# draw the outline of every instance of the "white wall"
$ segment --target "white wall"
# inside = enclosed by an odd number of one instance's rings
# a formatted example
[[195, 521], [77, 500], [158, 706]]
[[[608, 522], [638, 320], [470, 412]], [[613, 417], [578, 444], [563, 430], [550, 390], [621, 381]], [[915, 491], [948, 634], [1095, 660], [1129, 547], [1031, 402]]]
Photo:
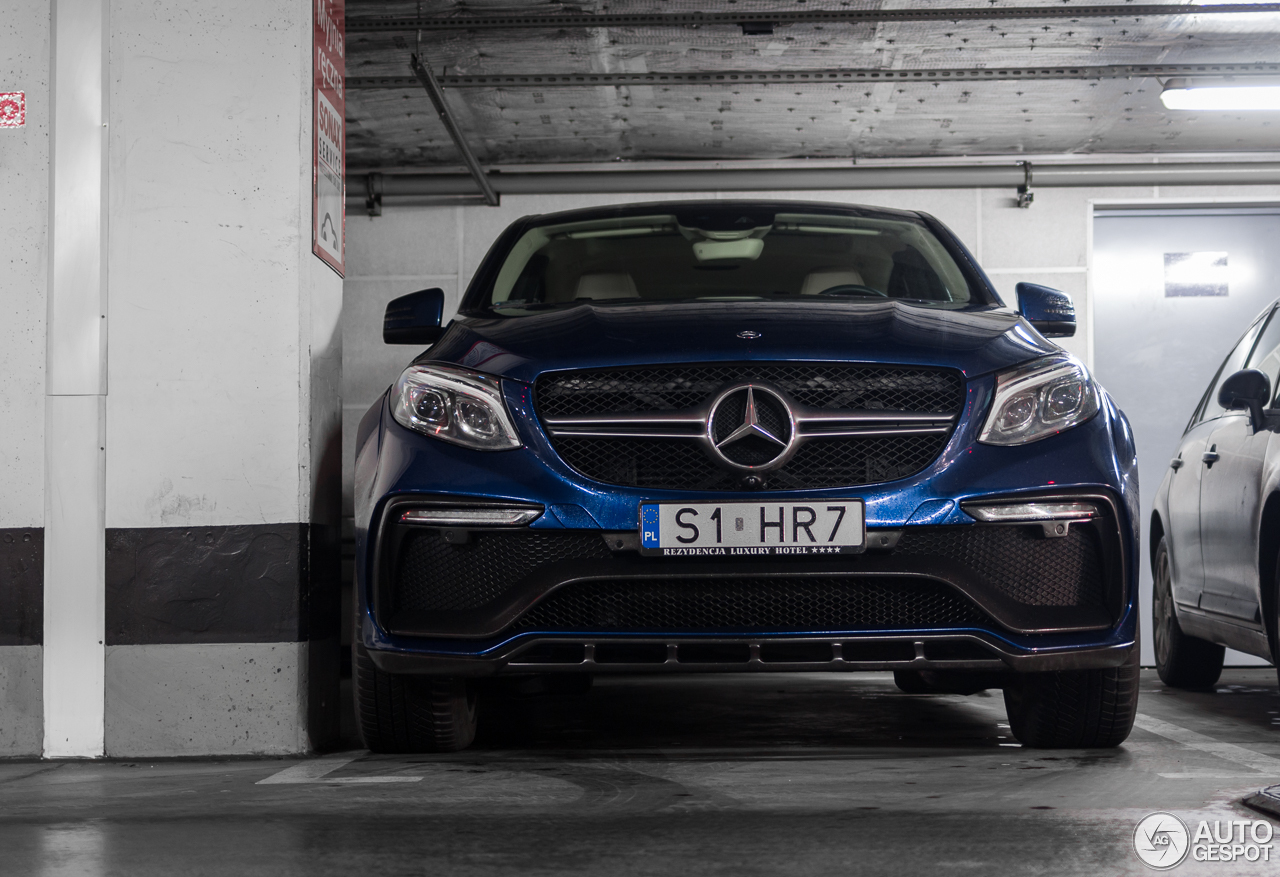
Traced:
[[169, 0], [141, 5], [121, 0], [111, 8], [109, 348], [107, 419], [107, 527], [282, 523], [308, 520], [311, 430], [310, 413], [312, 363], [335, 384], [340, 343], [336, 335], [342, 281], [310, 254], [310, 8], [294, 0], [198, 4]]
[[49, 5], [47, 0], [5, 0], [5, 12], [0, 17], [0, 91], [25, 91], [27, 120], [24, 128], [0, 128], [0, 316], [0, 469], [0, 528], [43, 526], [45, 349], [49, 159]]

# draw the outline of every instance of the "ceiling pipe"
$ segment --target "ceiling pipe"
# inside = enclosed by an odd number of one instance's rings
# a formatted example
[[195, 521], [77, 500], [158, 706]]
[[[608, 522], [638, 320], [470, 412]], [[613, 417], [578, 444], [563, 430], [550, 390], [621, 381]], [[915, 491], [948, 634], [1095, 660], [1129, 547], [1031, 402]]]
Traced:
[[441, 121], [454, 143], [470, 172], [472, 182], [489, 206], [498, 206], [499, 196], [490, 186], [485, 173], [449, 110], [447, 100], [431, 70], [420, 62], [418, 55], [414, 53], [411, 57], [410, 67], [415, 76], [427, 93], [436, 110]]
[[1112, 18], [1128, 21], [1138, 17], [1280, 12], [1280, 3], [1223, 3], [1199, 5], [1173, 4], [1141, 4], [1069, 6], [982, 7], [889, 9], [787, 10], [756, 10], [674, 13], [502, 13], [407, 17], [389, 16], [353, 16], [346, 19], [347, 34], [416, 31], [448, 31], [494, 29], [540, 29], [631, 27], [697, 27], [715, 25], [741, 26], [746, 30], [767, 35], [773, 26], [812, 23], [866, 23], [940, 21], [945, 22], [1036, 19], [1069, 20]]
[[[896, 189], [1017, 188], [1028, 183], [1028, 167], [1023, 163], [1006, 165], [956, 165], [884, 167], [671, 170], [613, 170], [565, 172], [493, 172], [486, 175], [489, 184], [498, 195], [729, 192]], [[1034, 166], [1034, 188], [1209, 185], [1280, 185], [1280, 161], [1218, 163], [1104, 164], [1038, 164]], [[381, 182], [383, 202], [403, 204], [481, 195], [476, 182], [468, 174], [383, 174]], [[366, 189], [363, 174], [348, 177], [348, 192], [360, 193]], [[364, 204], [362, 196], [356, 195], [353, 203]]]
[[[790, 87], [809, 85], [875, 84], [881, 82], [989, 82], [1015, 80], [1092, 80], [1172, 77], [1227, 78], [1280, 76], [1280, 63], [1242, 62], [1235, 63], [1191, 64], [1081, 65], [1054, 67], [1024, 65], [1009, 67], [914, 69], [848, 68], [813, 69], [627, 72], [453, 74], [436, 77], [440, 88], [531, 88], [536, 89], [604, 86], [701, 86], [784, 85]], [[349, 76], [346, 86], [352, 90], [395, 90], [417, 87], [418, 80], [400, 76]]]

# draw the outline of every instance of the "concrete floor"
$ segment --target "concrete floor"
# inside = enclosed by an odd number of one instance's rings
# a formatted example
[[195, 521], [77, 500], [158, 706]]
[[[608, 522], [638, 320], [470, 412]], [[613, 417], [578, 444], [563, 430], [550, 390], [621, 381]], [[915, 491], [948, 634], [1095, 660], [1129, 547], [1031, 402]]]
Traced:
[[[313, 759], [210, 760], [138, 762], [0, 762], [0, 873], [7, 875], [196, 875], [765, 874], [1143, 874], [1130, 843], [1137, 820], [1156, 810], [1171, 810], [1194, 828], [1199, 819], [1259, 819], [1236, 802], [1247, 793], [1280, 781], [1280, 703], [1274, 670], [1228, 670], [1214, 693], [1166, 690], [1151, 671], [1144, 671], [1139, 724], [1125, 747], [1107, 751], [1032, 751], [1011, 742], [999, 692], [966, 697], [902, 695], [887, 674], [783, 675], [601, 679], [588, 697], [494, 698], [484, 704], [482, 735], [473, 749], [450, 756], [387, 757], [355, 751]], [[1176, 874], [1276, 874], [1280, 866], [1188, 862]]]

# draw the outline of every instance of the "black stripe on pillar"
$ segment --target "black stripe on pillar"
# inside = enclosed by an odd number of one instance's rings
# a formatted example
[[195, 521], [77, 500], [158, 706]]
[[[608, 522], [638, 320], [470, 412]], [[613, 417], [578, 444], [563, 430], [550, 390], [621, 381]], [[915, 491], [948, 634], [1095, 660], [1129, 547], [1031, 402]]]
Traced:
[[41, 645], [43, 640], [43, 599], [44, 537], [43, 528], [0, 528], [0, 646], [13, 645]]
[[[327, 528], [296, 524], [158, 528], [109, 528], [106, 532], [106, 643], [110, 645], [293, 642], [324, 637], [329, 626], [336, 637], [337, 578], [329, 572], [340, 564], [336, 547], [329, 551]], [[319, 537], [319, 544], [311, 545], [311, 536]]]

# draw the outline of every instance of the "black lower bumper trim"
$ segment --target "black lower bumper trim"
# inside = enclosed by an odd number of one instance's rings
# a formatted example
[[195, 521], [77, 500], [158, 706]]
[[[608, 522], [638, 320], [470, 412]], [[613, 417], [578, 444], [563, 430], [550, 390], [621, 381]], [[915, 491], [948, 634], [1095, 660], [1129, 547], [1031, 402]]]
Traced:
[[646, 636], [537, 637], [515, 642], [501, 652], [480, 657], [369, 650], [374, 663], [386, 673], [469, 676], [562, 672], [597, 673], [854, 671], [907, 669], [1036, 672], [1111, 668], [1122, 664], [1136, 643], [1033, 654], [1013, 651], [979, 635], [932, 634], [877, 637], [674, 637]]

